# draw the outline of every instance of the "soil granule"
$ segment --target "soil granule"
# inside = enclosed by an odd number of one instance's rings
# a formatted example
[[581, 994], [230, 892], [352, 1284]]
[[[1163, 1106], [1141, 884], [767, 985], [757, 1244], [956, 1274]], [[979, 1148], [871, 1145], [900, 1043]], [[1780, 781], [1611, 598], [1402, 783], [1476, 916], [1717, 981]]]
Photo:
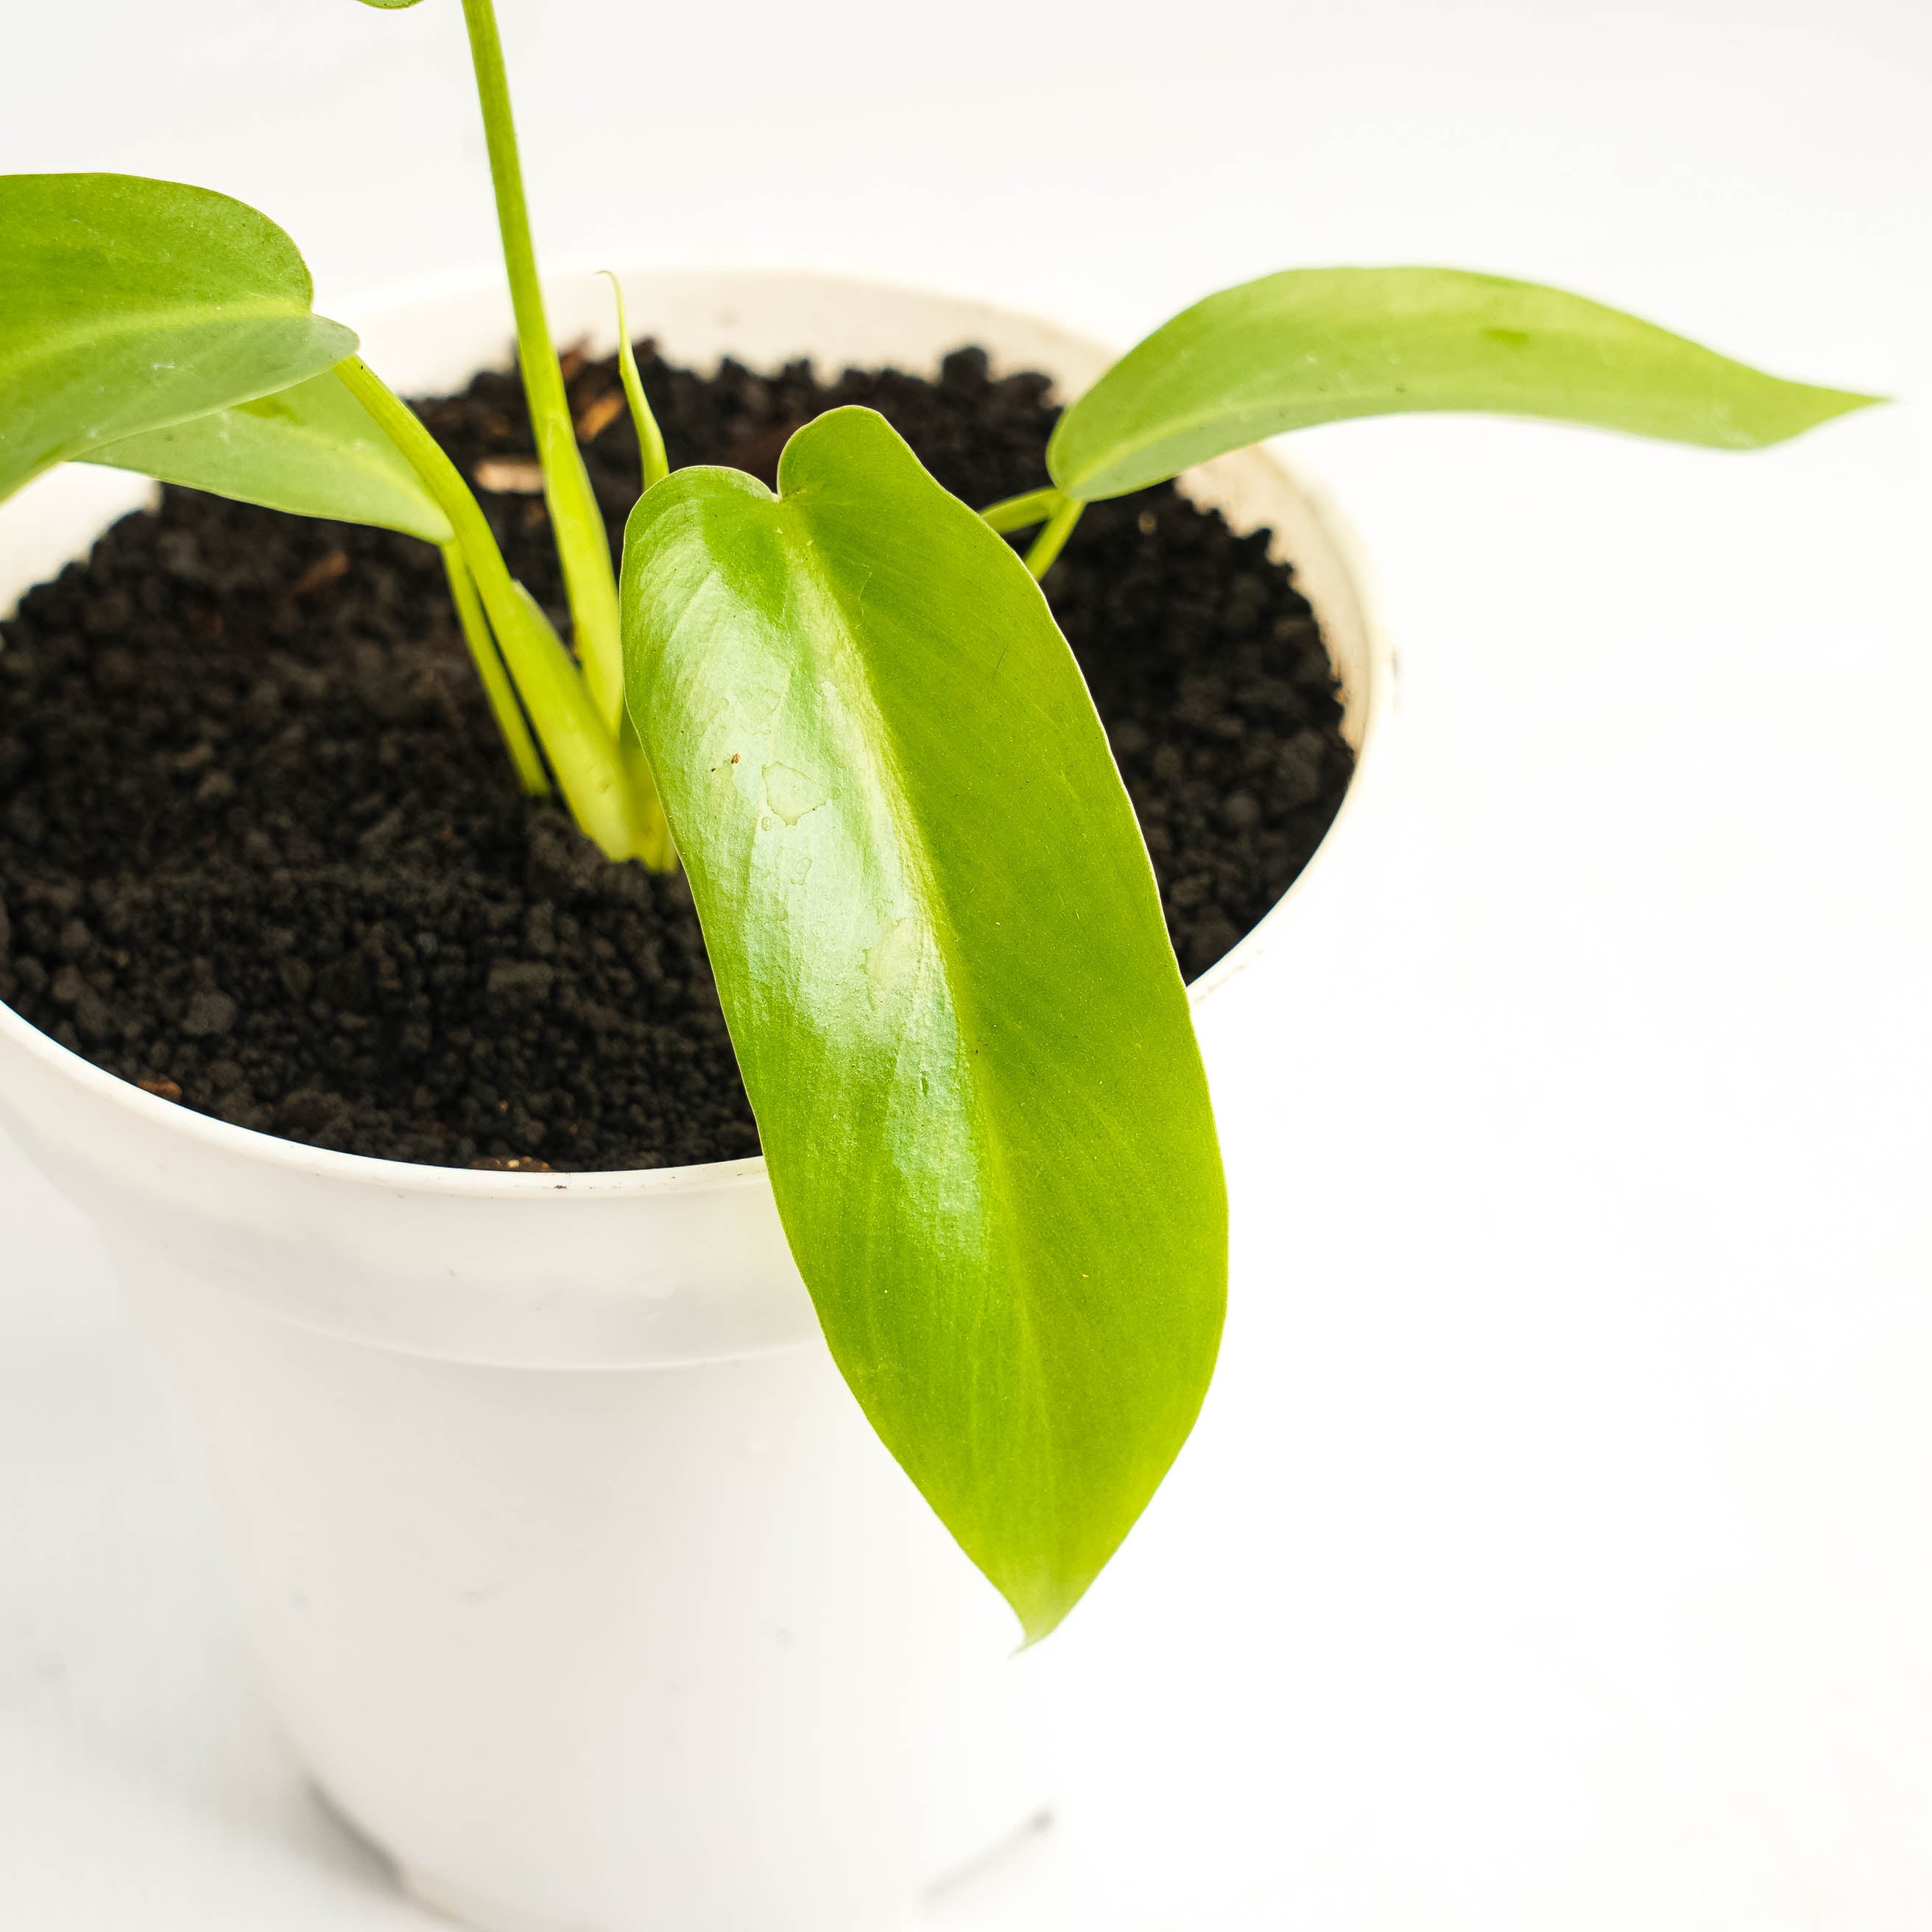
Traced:
[[[754, 1154], [758, 1145], [684, 880], [604, 861], [555, 806], [519, 794], [454, 626], [434, 549], [400, 535], [278, 514], [170, 488], [156, 511], [128, 516], [0, 627], [0, 998], [68, 1047], [154, 1093], [240, 1125], [344, 1151], [440, 1165], [590, 1169], [680, 1165]], [[1327, 653], [1288, 567], [1166, 486], [1090, 508], [1047, 581], [1052, 604], [1088, 680], [1148, 841], [1177, 956], [1191, 979], [1230, 949], [1292, 882], [1332, 820], [1352, 769]], [[889, 418], [944, 485], [976, 506], [1041, 484], [1054, 412], [1043, 376], [990, 377], [978, 351], [952, 356], [938, 380], [851, 370], [826, 387], [803, 364], [767, 378], [728, 363], [713, 377], [662, 364], [640, 344], [645, 382], [674, 464], [727, 461], [771, 478], [786, 434], [828, 406], [862, 402]], [[518, 380], [489, 372], [422, 413], [466, 473], [515, 484], [532, 446]], [[614, 364], [570, 358], [570, 394], [614, 545], [635, 494], [636, 446]], [[478, 490], [514, 570], [564, 626], [566, 610], [541, 495]]]

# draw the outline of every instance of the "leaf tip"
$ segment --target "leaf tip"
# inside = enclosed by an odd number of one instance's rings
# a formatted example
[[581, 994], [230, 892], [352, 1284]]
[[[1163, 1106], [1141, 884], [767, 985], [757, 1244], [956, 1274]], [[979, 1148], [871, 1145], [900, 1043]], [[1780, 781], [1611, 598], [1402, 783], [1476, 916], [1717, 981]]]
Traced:
[[1761, 449], [1788, 442], [1828, 422], [1868, 408], [1890, 403], [1891, 398], [1778, 380], [1778, 402], [1783, 406], [1769, 412], [1730, 440], [1731, 448], [1743, 451]]
[[961, 1541], [968, 1557], [1004, 1599], [1021, 1626], [1022, 1638], [1013, 1654], [1030, 1650], [1059, 1629], [1106, 1569], [1132, 1527], [1131, 1522], [1095, 1543], [1083, 1538], [1051, 1550], [1034, 1550], [1030, 1559], [1010, 1551], [1003, 1561], [992, 1551], [971, 1541]]
[[1819, 418], [1822, 422], [1870, 407], [1889, 406], [1897, 399], [1886, 394], [1826, 390], [1817, 392], [1828, 402]]
[[1072, 1602], [1029, 1614], [1009, 1598], [1009, 1604], [1022, 1624], [1022, 1637], [1011, 1654], [1016, 1658], [1034, 1648], [1059, 1628], [1073, 1606]]

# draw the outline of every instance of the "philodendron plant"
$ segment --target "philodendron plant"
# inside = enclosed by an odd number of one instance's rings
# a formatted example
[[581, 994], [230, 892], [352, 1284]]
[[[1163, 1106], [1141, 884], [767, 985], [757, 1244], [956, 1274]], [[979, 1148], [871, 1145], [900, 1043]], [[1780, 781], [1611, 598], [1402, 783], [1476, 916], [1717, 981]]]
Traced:
[[[202, 188], [103, 174], [0, 178], [0, 496], [64, 460], [110, 464], [280, 509], [391, 527], [440, 547], [459, 619], [520, 783], [561, 800], [606, 855], [687, 871], [787, 1234], [839, 1369], [890, 1451], [1035, 1639], [1054, 1628], [1120, 1544], [1188, 1435], [1210, 1380], [1224, 1314], [1226, 1205], [1208, 1092], [1147, 854], [1092, 702], [1038, 584], [1090, 502], [1144, 488], [1262, 437], [1348, 417], [1428, 410], [1551, 418], [1724, 449], [1763, 447], [1873, 400], [1775, 379], [1576, 295], [1486, 275], [1430, 268], [1291, 270], [1208, 297], [1152, 334], [1064, 411], [1037, 490], [978, 511], [948, 494], [878, 414], [842, 407], [800, 429], [784, 451], [776, 490], [726, 467], [669, 468], [626, 340], [621, 367], [644, 459], [619, 578], [578, 447], [537, 280], [492, 0], [465, 0], [526, 391], [570, 610], [570, 646], [509, 572], [470, 488], [412, 412], [358, 356], [352, 332], [311, 312], [310, 278], [292, 243], [262, 214]], [[1024, 560], [1005, 535], [1040, 527]]]

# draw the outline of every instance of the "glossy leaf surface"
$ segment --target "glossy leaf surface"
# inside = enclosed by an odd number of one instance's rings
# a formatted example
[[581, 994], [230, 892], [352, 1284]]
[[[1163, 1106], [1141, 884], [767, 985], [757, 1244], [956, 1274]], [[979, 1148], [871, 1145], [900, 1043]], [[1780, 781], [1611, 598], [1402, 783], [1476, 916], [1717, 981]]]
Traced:
[[104, 444], [286, 388], [328, 368], [356, 348], [353, 332], [310, 312], [310, 278], [292, 242], [273, 222], [240, 202], [200, 188], [129, 176], [89, 174], [0, 176], [0, 258], [6, 277], [0, 308], [0, 497], [56, 462], [88, 456]]
[[685, 469], [652, 488], [631, 516], [623, 574], [628, 700], [649, 749], [690, 879], [788, 1235], [836, 1360], [881, 1438], [1035, 1638], [1064, 1616], [1126, 1533], [1186, 1436], [1212, 1372], [1226, 1297], [1226, 1200], [1206, 1084], [1144, 846], [1084, 682], [1038, 589], [1004, 540], [932, 479], [881, 417], [848, 407], [802, 428], [783, 453], [778, 496], [736, 470]]
[[1720, 448], [1757, 448], [1876, 399], [1780, 380], [1594, 302], [1538, 285], [1450, 269], [1396, 268], [1287, 271], [1211, 296], [1176, 316], [1126, 354], [1065, 412], [1052, 437], [1047, 462], [1056, 483], [1072, 496], [1096, 501], [1168, 478], [1188, 466], [1284, 431], [1348, 418], [1411, 412], [1477, 412], [1546, 418]]
[[451, 525], [412, 466], [332, 370], [284, 391], [108, 445], [86, 460], [290, 512], [394, 529], [441, 545], [452, 541]]

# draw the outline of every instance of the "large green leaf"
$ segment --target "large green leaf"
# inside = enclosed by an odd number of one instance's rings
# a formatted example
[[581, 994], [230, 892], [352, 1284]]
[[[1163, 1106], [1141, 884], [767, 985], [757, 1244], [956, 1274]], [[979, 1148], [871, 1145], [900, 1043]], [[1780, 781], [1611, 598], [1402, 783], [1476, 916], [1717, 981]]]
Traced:
[[332, 370], [288, 389], [107, 445], [86, 459], [286, 512], [392, 528], [442, 545], [452, 540], [449, 523], [406, 459]]
[[1001, 538], [934, 482], [881, 417], [848, 407], [802, 428], [783, 453], [778, 496], [737, 471], [688, 468], [656, 484], [632, 512], [623, 560], [626, 686], [690, 879], [788, 1236], [838, 1366], [890, 1450], [1036, 1638], [1064, 1616], [1132, 1526], [1191, 1427], [1213, 1368], [1226, 1298], [1226, 1198], [1204, 1078], [1145, 849], [1084, 685], [1039, 590]]
[[353, 332], [310, 312], [310, 278], [291, 240], [265, 216], [226, 196], [182, 184], [111, 174], [0, 176], [0, 498], [53, 463], [89, 455], [100, 445], [286, 388], [323, 370], [355, 350]]
[[1348, 418], [1408, 412], [1473, 411], [1555, 419], [1724, 448], [1753, 448], [1779, 441], [1876, 398], [1787, 382], [1761, 373], [1615, 310], [1555, 289], [1452, 269], [1394, 268], [1286, 271], [1209, 297], [1174, 318], [1127, 353], [1064, 413], [1049, 446], [1048, 466], [1058, 485], [1077, 499], [1096, 501], [1165, 480], [1192, 465], [1286, 430]]

